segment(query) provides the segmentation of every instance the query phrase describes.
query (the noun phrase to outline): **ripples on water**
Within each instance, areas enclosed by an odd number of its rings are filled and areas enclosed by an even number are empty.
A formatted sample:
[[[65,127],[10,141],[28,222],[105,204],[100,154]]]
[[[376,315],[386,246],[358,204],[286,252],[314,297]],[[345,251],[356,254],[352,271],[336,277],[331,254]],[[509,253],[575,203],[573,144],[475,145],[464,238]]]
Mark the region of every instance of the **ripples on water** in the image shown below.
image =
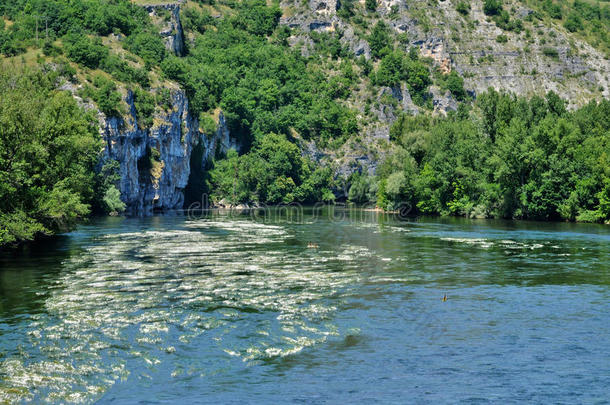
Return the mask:
[[[532,224],[521,228],[482,222],[420,222],[314,221],[304,224],[254,222],[247,218],[212,217],[193,220],[176,217],[110,222],[84,227],[67,237],[75,250],[60,262],[60,271],[52,279],[31,286],[42,301],[40,310],[25,309],[0,312],[0,402],[72,402],[153,400],[168,401],[189,398],[193,401],[324,401],[337,399],[399,401],[403,394],[421,400],[477,400],[472,394],[485,385],[481,398],[536,400],[529,386],[548,389],[548,397],[564,401],[568,392],[577,394],[574,398],[603,400],[610,373],[608,310],[610,231],[602,227],[565,228]],[[561,382],[576,385],[585,382],[584,389],[557,387]],[[309,240],[319,244],[318,249],[307,249]],[[450,296],[447,304],[439,301],[445,291]],[[335,379],[337,386],[327,387],[329,379]]]

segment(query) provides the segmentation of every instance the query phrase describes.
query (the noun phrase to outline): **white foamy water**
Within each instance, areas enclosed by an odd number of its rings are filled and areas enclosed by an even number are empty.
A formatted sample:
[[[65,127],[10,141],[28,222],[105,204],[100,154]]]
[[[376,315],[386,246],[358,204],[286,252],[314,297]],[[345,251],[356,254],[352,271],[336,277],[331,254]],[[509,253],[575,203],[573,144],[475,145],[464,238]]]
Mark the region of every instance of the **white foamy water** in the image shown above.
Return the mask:
[[[189,403],[298,403],[314,401],[325,403],[402,403],[406,397],[416,402],[470,402],[489,397],[503,403],[575,402],[594,403],[604,397],[608,384],[608,312],[610,236],[606,227],[528,224],[517,226],[484,221],[452,220],[395,221],[382,217],[376,222],[364,222],[359,218],[328,219],[308,217],[305,222],[261,223],[244,217],[209,216],[199,220],[165,216],[141,219],[106,218],[71,233],[40,255],[0,257],[0,373],[0,403],[126,403],[149,402]]]
[[[361,246],[343,246],[332,255],[299,249],[274,251],[273,245],[283,246],[291,234],[281,226],[242,221],[219,221],[200,220],[187,222],[182,230],[161,230],[109,234],[101,237],[101,243],[88,246],[82,254],[64,262],[65,271],[45,304],[46,313],[35,316],[28,328],[29,333],[22,345],[25,351],[41,349],[44,360],[15,356],[0,362],[0,375],[6,376],[0,388],[0,400],[7,401],[18,398],[54,401],[87,402],[97,397],[113,384],[130,376],[126,364],[135,362],[152,371],[162,362],[173,362],[172,356],[181,346],[205,344],[214,346],[210,354],[227,353],[246,362],[293,354],[339,333],[331,320],[336,307],[323,302],[325,298],[358,281],[358,273],[329,271],[326,266],[329,261],[342,261],[345,268],[357,268],[359,260],[369,258],[372,253]],[[193,358],[186,370],[178,361],[172,375],[205,375],[209,370],[208,359]],[[255,314],[259,321],[244,321],[244,314]]]

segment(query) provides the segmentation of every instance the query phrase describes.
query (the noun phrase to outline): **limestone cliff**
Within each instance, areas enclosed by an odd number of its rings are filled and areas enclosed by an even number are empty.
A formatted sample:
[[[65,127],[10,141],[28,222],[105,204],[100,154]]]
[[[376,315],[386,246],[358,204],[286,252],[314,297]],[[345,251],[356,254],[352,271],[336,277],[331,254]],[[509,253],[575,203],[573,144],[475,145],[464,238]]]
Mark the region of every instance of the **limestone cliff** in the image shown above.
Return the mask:
[[[610,97],[610,60],[586,42],[571,34],[561,24],[528,19],[532,11],[516,0],[506,0],[502,2],[525,27],[521,32],[511,32],[500,29],[494,21],[483,13],[483,0],[466,1],[471,9],[465,17],[456,10],[457,0],[419,1],[377,0],[375,12],[363,11],[364,0],[356,1],[361,8],[357,17],[350,20],[339,15],[342,5],[339,0],[280,1],[283,12],[279,23],[293,29],[289,43],[306,56],[312,54],[315,46],[310,33],[334,35],[357,56],[362,56],[376,64],[371,57],[369,38],[372,28],[379,21],[384,21],[393,37],[402,39],[395,43],[398,48],[405,51],[415,48],[421,56],[430,59],[433,69],[445,74],[455,70],[463,77],[465,90],[474,97],[491,87],[526,96],[554,91],[569,102],[569,108],[575,108],[592,100]],[[374,173],[377,165],[390,146],[388,129],[402,111],[415,115],[422,109],[413,103],[408,88],[382,88],[374,93],[363,85],[351,93],[346,103],[359,110],[366,123],[361,130],[361,139],[350,139],[338,150],[319,150],[312,144],[304,148],[305,152],[321,165],[331,165],[341,177],[356,170]],[[458,104],[451,94],[434,85],[428,89],[434,113],[443,114],[456,110]],[[367,104],[372,114],[367,115]]]
[[[592,100],[610,96],[610,62],[603,54],[556,23],[527,19],[534,12],[516,0],[503,1],[513,18],[523,23],[524,30],[510,32],[499,28],[493,19],[484,14],[481,0],[467,2],[471,8],[465,16],[456,10],[457,0],[417,1],[377,0],[374,11],[364,9],[364,0],[357,0],[360,15],[352,18],[342,16],[341,9],[349,2],[337,0],[280,0],[282,15],[280,24],[291,28],[287,42],[305,56],[315,54],[315,37],[336,36],[342,45],[377,68],[379,63],[371,57],[370,37],[373,25],[382,20],[389,29],[393,47],[406,51],[413,49],[429,60],[431,72],[442,75],[456,70],[463,78],[465,90],[474,98],[490,86],[522,95],[542,94],[550,90],[569,100],[571,109]],[[190,113],[185,92],[155,72],[151,72],[153,87],[171,87],[171,107],[164,109],[157,105],[152,126],[146,128],[138,122],[134,98],[130,92],[124,94],[128,114],[121,118],[107,118],[100,113],[101,130],[105,143],[104,160],[118,160],[120,167],[120,191],[130,214],[147,214],[155,211],[183,208],[190,177],[198,177],[211,155],[231,146],[229,133],[221,113],[218,117],[218,129],[213,135],[200,132],[198,119]],[[457,100],[437,82],[430,86],[427,96],[430,105],[415,104],[405,83],[394,88],[373,86],[365,80],[351,90],[344,103],[358,112],[360,134],[347,140],[340,148],[324,148],[311,141],[302,143],[303,152],[319,164],[332,167],[339,178],[347,178],[354,170],[375,174],[379,162],[391,151],[390,126],[403,111],[410,114],[428,113],[445,114],[458,108]],[[193,2],[177,1],[173,3],[152,4],[141,2],[171,53],[183,57],[187,52],[185,38],[193,39],[193,33],[184,33],[180,14],[185,11],[185,27],[192,25],[185,10],[201,8]],[[231,11],[225,7],[217,7],[211,17],[218,18]],[[121,54],[120,37],[110,43]]]
[[[120,177],[119,188],[122,200],[127,204],[127,214],[136,215],[147,215],[155,211],[164,211],[184,208],[184,191],[188,183],[192,163],[203,166],[213,154],[232,146],[222,112],[219,116],[218,128],[214,134],[205,134],[200,131],[198,121],[189,111],[187,97],[182,90],[174,89],[171,96],[172,104],[170,111],[155,112],[153,127],[149,128],[142,128],[138,121],[132,92],[127,93],[126,101],[131,111],[123,118],[101,116],[101,134],[105,142],[104,159],[107,163],[112,158],[120,163]],[[192,159],[193,149],[198,146],[202,148],[203,154],[198,162]]]
[[[148,5],[144,6],[155,25],[160,26],[160,35],[165,39],[166,48],[177,56],[184,56],[186,49],[185,50],[184,33],[180,17],[181,6],[181,2],[177,2],[175,3],[152,5]]]
[[[216,153],[221,153],[231,147],[236,147],[231,141],[222,111],[218,115],[218,123],[216,133],[206,134],[199,129],[198,118],[189,111],[189,103],[185,91],[173,85],[167,84],[171,92],[171,106],[164,109],[157,105],[153,118],[153,125],[147,129],[139,122],[133,93],[128,90],[124,100],[127,105],[127,113],[122,117],[107,117],[99,113],[101,135],[104,140],[104,164],[114,159],[120,164],[118,187],[128,215],[148,215],[156,211],[162,211],[182,209],[185,201],[185,192],[194,164],[204,168],[211,157]],[[186,51],[180,14],[182,2],[143,5],[164,39],[167,50],[178,56],[184,56]],[[198,153],[194,153],[195,148],[199,148]]]
[[[569,101],[572,108],[582,105],[590,100],[610,96],[610,60],[589,44],[569,33],[564,27],[556,23],[544,23],[538,20],[526,21],[532,11],[515,0],[503,1],[505,9],[514,9],[514,18],[523,22],[526,28],[518,33],[503,30],[483,12],[483,2],[479,0],[467,2],[472,9],[466,17],[456,11],[455,1],[413,2],[391,0],[378,0],[376,13],[370,14],[359,25],[341,18],[338,14],[341,4],[338,0],[311,0],[307,3],[294,0],[282,0],[281,5],[285,13],[280,22],[296,31],[290,43],[303,48],[301,52],[306,53],[313,45],[308,39],[308,33],[313,31],[338,34],[342,43],[348,46],[356,56],[363,55],[368,59],[370,55],[366,26],[371,27],[379,20],[384,21],[396,35],[402,35],[406,40],[399,45],[405,50],[415,47],[422,56],[431,58],[436,68],[445,73],[456,70],[465,78],[466,89],[475,94],[485,91],[489,87],[511,91],[521,95],[541,94],[551,90]],[[440,106],[445,106],[444,94],[437,94],[434,103],[439,105],[438,111],[447,112]]]

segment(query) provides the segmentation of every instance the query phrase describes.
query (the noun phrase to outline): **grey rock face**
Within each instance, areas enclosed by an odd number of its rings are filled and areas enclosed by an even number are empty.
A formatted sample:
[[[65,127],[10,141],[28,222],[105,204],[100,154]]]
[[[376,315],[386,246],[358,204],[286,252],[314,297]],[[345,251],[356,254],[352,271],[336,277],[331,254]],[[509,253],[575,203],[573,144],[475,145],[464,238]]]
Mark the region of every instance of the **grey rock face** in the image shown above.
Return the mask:
[[[175,89],[172,93],[172,111],[156,114],[152,128],[144,129],[139,126],[132,93],[128,94],[126,101],[130,108],[130,112],[126,118],[109,117],[101,116],[101,130],[105,145],[103,161],[116,160],[120,165],[120,179],[119,188],[123,202],[127,205],[127,215],[149,215],[154,211],[164,211],[184,208],[184,190],[187,185],[191,169],[191,155],[195,146],[202,144],[204,152],[202,160],[196,163],[204,166],[209,157],[218,149],[225,150],[232,146],[224,118],[221,113],[217,132],[210,136],[200,132],[198,120],[189,113],[187,97],[183,91]]]
[[[382,87],[379,92],[376,99],[379,106],[372,109],[376,114],[380,122],[387,124],[394,122],[398,114],[402,111],[415,115],[419,113],[419,109],[412,100],[407,86],[404,83],[400,86],[392,87]],[[387,101],[390,97],[397,101],[389,104]]]
[[[332,22],[317,20],[316,20],[309,23],[309,30],[312,31],[331,31],[333,26]]]
[[[528,8],[522,7],[518,9],[516,14],[518,18],[523,19],[534,13],[534,11]]]
[[[172,14],[172,22],[174,35],[170,36],[166,46],[178,56],[183,56],[185,53],[184,38],[184,34],[180,18],[180,7],[178,6],[173,9]]]
[[[400,102],[403,111],[416,115],[419,111],[419,109],[413,102],[411,98],[410,93],[405,83],[402,83],[400,87],[392,88],[392,96]]]
[[[160,34],[164,38],[165,42],[166,48],[177,56],[184,56],[185,50],[184,34],[180,17],[180,7],[181,1],[173,4],[146,5],[144,7],[152,18],[158,18],[163,10],[169,11],[171,16],[168,21],[164,21]]]
[[[365,59],[369,60],[371,56],[370,51],[370,47],[368,43],[364,40],[360,40],[352,49],[353,49],[355,56],[359,56],[364,55]]]
[[[449,91],[443,93],[439,87],[433,85],[430,89],[433,96],[433,103],[434,111],[441,114],[446,115],[450,111],[456,111],[458,106],[457,100],[455,99]]]
[[[310,0],[309,3],[310,10],[312,10],[315,14],[327,16],[333,15],[337,11],[340,6],[340,1],[336,0]]]
[[[299,30],[306,33],[310,32],[327,33],[340,33],[340,41],[348,46],[356,56],[364,55],[366,59],[370,59],[370,48],[368,42],[362,38],[357,37],[354,33],[353,27],[346,23],[337,16],[337,11],[341,6],[340,0],[310,0],[307,12],[280,18],[280,24]],[[286,1],[280,4],[286,8],[293,3]],[[304,56],[308,56],[306,50]],[[291,43],[292,47],[295,42]]]
[[[367,41],[359,38],[355,35],[354,30],[351,26],[347,26],[344,31],[341,40],[342,41],[347,44],[357,57],[363,55],[368,60],[371,56],[371,52],[370,47]]]
[[[456,11],[455,2],[442,1],[431,3],[394,0],[378,0],[376,13],[397,34],[406,34],[408,41],[403,50],[416,47],[422,56],[431,58],[434,68],[446,73],[455,70],[463,76],[466,90],[474,94],[482,93],[490,87],[513,92],[520,95],[543,94],[551,90],[570,101],[569,107],[574,108],[591,100],[610,97],[610,61],[602,54],[587,43],[569,34],[559,22],[540,24],[525,21],[534,11],[515,1],[504,1],[505,9],[515,7],[515,18],[523,21],[530,31],[529,35],[501,30],[495,22],[484,14],[482,1],[470,2],[471,12],[465,17]],[[281,23],[306,33],[312,31],[338,33],[339,39],[357,55],[364,55],[368,59],[370,51],[366,36],[361,32],[355,35],[353,22],[340,18],[337,13],[341,6],[340,0],[311,0],[303,6],[295,0],[282,0],[281,5],[284,9],[291,8],[290,16],[280,19]],[[550,57],[544,54],[548,47],[557,51],[559,57]],[[508,38],[506,42],[496,40],[501,34]]]

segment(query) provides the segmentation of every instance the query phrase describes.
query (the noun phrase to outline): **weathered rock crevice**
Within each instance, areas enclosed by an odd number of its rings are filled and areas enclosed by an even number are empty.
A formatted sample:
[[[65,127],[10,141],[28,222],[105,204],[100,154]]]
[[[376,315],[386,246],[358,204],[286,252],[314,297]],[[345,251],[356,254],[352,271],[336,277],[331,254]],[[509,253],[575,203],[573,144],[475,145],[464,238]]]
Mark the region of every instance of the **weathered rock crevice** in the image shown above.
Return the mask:
[[[157,22],[161,27],[160,34],[164,39],[167,50],[178,56],[183,56],[186,54],[185,37],[180,17],[180,10],[181,2],[169,4],[149,5],[143,6],[147,11],[153,20],[157,20]],[[169,18],[164,18],[162,14],[169,13]]]
[[[240,148],[232,141],[223,113],[219,112],[217,130],[211,134],[200,132],[198,118],[190,112],[188,98],[182,89],[171,88],[171,107],[162,111],[158,106],[153,118],[153,125],[149,128],[145,128],[139,123],[133,94],[130,90],[125,98],[129,113],[123,117],[107,117],[99,113],[101,135],[104,140],[103,164],[113,160],[119,163],[119,189],[122,201],[126,204],[126,215],[149,215],[157,211],[166,211],[182,209],[186,203],[205,199],[205,174],[213,155],[225,153],[229,148]],[[159,29],[168,51],[178,56],[186,56],[185,37],[180,17],[180,8],[183,1],[166,4],[151,4],[143,6]]]
[[[101,134],[105,142],[104,161],[117,160],[120,167],[119,172],[120,178],[118,186],[123,201],[127,205],[127,215],[149,215],[156,211],[164,211],[182,209],[185,202],[185,191],[191,175],[192,165],[196,164],[198,170],[203,170],[211,157],[216,153],[225,152],[228,148],[237,146],[231,142],[223,115],[220,112],[218,129],[212,134],[204,134],[199,129],[198,119],[190,113],[187,95],[181,90],[172,90],[172,105],[171,110],[155,113],[152,128],[142,128],[138,122],[133,95],[130,91],[125,100],[130,108],[130,112],[125,118],[101,116]],[[199,150],[198,159],[192,160],[195,148]]]

